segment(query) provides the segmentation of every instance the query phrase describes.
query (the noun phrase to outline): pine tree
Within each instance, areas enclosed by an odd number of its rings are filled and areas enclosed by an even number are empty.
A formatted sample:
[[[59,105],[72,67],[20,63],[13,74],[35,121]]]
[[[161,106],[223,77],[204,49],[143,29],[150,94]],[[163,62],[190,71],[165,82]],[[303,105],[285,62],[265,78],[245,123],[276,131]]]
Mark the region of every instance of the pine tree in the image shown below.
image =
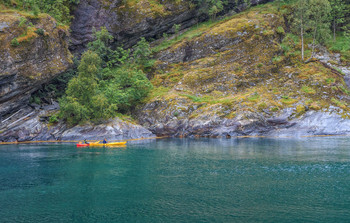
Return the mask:
[[[331,10],[331,14],[333,30],[333,41],[336,41],[336,32],[339,25],[345,22],[346,10],[346,3],[343,1],[345,0],[330,0]]]

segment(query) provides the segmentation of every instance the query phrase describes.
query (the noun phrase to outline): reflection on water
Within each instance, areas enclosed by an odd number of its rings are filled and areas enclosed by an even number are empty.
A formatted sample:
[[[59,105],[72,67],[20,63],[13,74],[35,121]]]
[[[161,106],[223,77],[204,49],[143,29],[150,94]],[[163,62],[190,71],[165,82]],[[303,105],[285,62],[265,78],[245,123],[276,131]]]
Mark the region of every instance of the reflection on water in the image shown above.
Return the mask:
[[[324,137],[326,138],[278,139],[256,138],[222,139],[168,139],[148,141],[144,143],[130,144],[125,148],[77,148],[73,145],[13,145],[0,147],[0,222],[141,222],[259,222],[350,222],[350,140],[342,137]]]

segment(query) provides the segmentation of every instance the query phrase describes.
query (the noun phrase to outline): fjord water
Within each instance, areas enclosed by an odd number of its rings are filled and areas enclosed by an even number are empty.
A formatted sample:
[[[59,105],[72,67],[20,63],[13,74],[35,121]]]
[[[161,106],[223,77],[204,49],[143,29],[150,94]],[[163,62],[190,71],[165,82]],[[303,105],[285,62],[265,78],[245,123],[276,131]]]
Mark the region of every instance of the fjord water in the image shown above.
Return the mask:
[[[237,139],[164,139],[129,145],[125,148],[77,148],[73,145],[58,144],[42,145],[0,145],[0,222],[350,222],[350,139],[338,137],[325,138],[279,139],[245,138]]]

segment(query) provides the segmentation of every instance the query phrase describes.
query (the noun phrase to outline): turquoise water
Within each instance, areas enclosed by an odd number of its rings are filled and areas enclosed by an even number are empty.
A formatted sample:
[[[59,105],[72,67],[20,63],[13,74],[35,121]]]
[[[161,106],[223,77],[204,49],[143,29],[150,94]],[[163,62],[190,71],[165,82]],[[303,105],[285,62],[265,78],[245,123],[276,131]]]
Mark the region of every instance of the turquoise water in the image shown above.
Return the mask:
[[[125,148],[77,148],[73,145],[54,144],[48,145],[34,145],[0,146],[0,222],[338,222],[350,222],[350,139],[334,137],[325,138],[281,139],[166,139],[129,145]]]

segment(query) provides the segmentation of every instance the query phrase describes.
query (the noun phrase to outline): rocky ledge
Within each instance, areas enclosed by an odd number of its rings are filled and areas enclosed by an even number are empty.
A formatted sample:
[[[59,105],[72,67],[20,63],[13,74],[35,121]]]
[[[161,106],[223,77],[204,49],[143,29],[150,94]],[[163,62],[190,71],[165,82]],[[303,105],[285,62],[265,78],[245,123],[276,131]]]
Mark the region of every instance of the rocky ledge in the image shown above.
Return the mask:
[[[326,111],[317,111],[311,110],[306,112],[300,116],[293,107],[285,109],[277,116],[266,117],[266,115],[261,113],[248,112],[240,113],[236,117],[231,119],[215,114],[203,114],[193,118],[181,118],[185,114],[180,114],[176,117],[169,114],[163,117],[157,116],[152,117],[146,114],[141,114],[139,118],[141,123],[155,134],[159,136],[192,137],[224,137],[247,136],[263,136],[286,137],[297,137],[317,135],[341,135],[350,134],[350,119],[344,118],[340,109],[335,107],[331,107]],[[147,106],[153,106],[154,110],[159,112],[161,109],[158,103],[154,103]]]
[[[102,124],[96,125],[89,124],[70,128],[63,123],[51,124],[47,123],[48,118],[53,112],[57,112],[57,105],[52,105],[34,109],[30,107],[23,108],[16,113],[1,122],[0,127],[0,141],[5,142],[20,141],[65,140],[80,140],[84,139],[93,140],[97,140],[105,138],[109,140],[118,140],[155,137],[155,135],[148,130],[139,125],[123,121],[118,118],[111,119]]]

